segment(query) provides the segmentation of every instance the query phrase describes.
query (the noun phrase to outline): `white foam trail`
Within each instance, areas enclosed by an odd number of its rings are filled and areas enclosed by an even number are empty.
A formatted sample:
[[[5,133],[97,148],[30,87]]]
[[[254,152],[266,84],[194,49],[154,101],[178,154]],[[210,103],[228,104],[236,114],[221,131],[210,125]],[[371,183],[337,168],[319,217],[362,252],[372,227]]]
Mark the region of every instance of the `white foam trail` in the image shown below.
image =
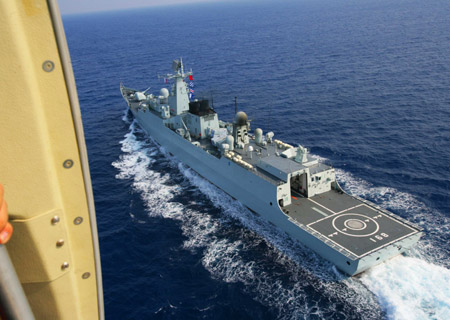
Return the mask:
[[[130,132],[125,135],[125,139],[121,141],[122,145],[122,149],[125,153],[121,155],[119,160],[114,162],[112,165],[121,171],[115,177],[119,179],[133,179],[133,188],[140,193],[144,201],[149,207],[151,215],[160,215],[165,217],[169,216],[172,218],[179,217],[182,210],[181,205],[170,201],[178,191],[177,186],[168,186],[164,184],[170,177],[166,174],[162,174],[156,171],[146,170],[155,160],[150,156],[157,153],[157,148],[146,145],[144,142],[137,140],[134,132],[136,129],[136,125],[134,121],[130,126]]]
[[[363,274],[360,279],[367,287],[379,297],[390,319],[407,320],[439,319],[446,320],[450,319],[450,270],[443,267],[431,264],[419,259],[410,257],[398,256],[388,262],[374,268]]]
[[[130,113],[129,109],[125,109],[122,117],[122,121],[123,121],[128,124],[130,124],[131,123],[129,115],[129,111]]]

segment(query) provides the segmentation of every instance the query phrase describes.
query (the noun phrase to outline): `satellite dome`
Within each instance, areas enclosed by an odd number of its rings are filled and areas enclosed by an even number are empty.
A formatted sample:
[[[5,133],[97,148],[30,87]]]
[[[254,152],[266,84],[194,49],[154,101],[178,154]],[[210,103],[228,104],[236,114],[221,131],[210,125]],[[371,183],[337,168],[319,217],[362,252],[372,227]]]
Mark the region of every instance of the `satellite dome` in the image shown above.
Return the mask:
[[[230,145],[229,146],[229,150],[234,150],[234,137],[230,135],[228,135],[226,139],[226,144]]]
[[[245,112],[241,111],[237,113],[235,117],[235,123],[238,125],[246,125],[248,120],[248,118]]]
[[[165,97],[163,98],[168,98],[169,94],[169,93],[168,89],[164,88],[163,87],[160,91],[160,95],[163,96]]]

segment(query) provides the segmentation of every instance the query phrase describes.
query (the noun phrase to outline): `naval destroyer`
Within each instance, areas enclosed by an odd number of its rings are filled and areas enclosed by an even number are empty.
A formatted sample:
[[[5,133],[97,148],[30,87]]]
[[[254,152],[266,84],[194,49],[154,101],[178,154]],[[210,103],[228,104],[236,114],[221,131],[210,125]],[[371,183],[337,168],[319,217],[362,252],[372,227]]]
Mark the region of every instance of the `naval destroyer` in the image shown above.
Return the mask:
[[[236,112],[233,122],[225,122],[218,119],[218,115],[207,100],[193,100],[190,95],[191,89],[186,78],[192,79],[192,71],[185,72],[181,58],[172,62],[173,73],[165,75],[165,80],[173,82],[172,89],[162,88],[157,96],[119,85],[122,95],[140,126],[161,145],[178,159],[260,216],[302,243],[349,275],[354,275],[407,250],[418,241],[423,231],[417,226],[366,200],[346,193],[337,182],[334,168],[321,162],[308,153],[308,149],[300,145],[295,147],[275,138],[274,132],[264,134],[260,127],[251,132],[250,123],[244,111]]]

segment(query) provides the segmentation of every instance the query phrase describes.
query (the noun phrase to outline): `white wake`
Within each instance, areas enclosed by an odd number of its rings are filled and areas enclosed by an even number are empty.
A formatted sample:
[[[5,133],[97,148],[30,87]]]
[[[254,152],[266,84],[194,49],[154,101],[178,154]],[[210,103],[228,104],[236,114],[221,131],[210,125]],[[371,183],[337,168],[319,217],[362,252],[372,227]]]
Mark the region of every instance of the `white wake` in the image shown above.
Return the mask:
[[[399,256],[388,262],[374,268],[363,274],[360,279],[368,288],[378,296],[389,317],[393,319],[417,320],[428,319],[450,319],[450,270],[440,266],[432,264],[418,258]]]

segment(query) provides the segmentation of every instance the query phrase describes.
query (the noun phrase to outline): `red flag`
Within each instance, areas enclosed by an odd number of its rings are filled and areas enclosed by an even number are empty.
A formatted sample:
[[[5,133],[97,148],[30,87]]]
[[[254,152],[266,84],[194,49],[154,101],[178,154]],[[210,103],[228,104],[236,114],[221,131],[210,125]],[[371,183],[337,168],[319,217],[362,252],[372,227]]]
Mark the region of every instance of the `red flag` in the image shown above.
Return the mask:
[[[189,75],[189,80],[193,81],[193,76],[191,75]]]

